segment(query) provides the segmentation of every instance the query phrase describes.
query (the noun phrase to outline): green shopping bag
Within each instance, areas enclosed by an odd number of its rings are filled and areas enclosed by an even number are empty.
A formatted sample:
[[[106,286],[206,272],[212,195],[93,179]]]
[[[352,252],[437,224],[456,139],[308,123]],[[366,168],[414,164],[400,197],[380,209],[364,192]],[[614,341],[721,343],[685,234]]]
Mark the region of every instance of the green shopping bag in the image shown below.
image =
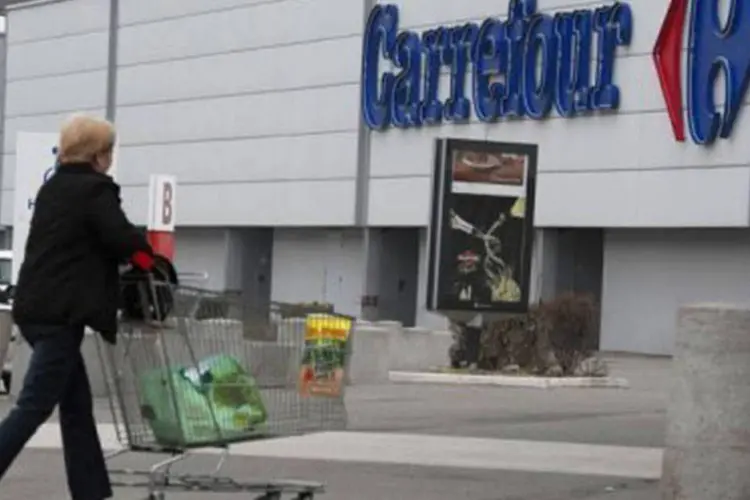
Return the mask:
[[[216,356],[202,361],[195,367],[189,368],[181,367],[150,372],[142,377],[141,384],[144,416],[148,421],[157,442],[164,446],[191,447],[225,443],[253,437],[262,433],[267,417],[267,412],[255,380],[234,358],[227,356]]]

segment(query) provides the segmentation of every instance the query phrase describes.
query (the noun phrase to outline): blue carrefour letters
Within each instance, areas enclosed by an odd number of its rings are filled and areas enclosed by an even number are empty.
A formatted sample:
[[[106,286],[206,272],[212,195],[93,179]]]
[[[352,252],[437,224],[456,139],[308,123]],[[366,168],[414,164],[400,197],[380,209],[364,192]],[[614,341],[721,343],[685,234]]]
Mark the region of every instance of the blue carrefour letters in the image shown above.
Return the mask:
[[[689,128],[694,141],[699,144],[711,144],[717,137],[728,138],[730,135],[747,90],[750,73],[750,3],[746,0],[730,0],[729,16],[725,25],[720,21],[719,6],[717,0],[694,0],[691,18],[690,39],[689,43],[688,72]],[[714,88],[720,71],[724,72],[726,97],[721,112],[717,112],[717,104],[714,95]]]
[[[388,60],[392,60],[398,29],[398,9],[394,6],[379,6],[370,13],[364,38],[362,73],[362,96],[364,119],[373,128],[382,128],[392,123],[391,110],[391,105],[393,101],[394,81],[394,75],[388,72],[380,73],[379,63],[381,55]]]
[[[407,127],[469,120],[472,113],[481,121],[492,122],[504,117],[525,116],[536,119],[545,118],[554,108],[561,116],[569,117],[598,110],[613,110],[619,107],[620,93],[615,81],[616,48],[631,43],[632,15],[629,4],[621,2],[595,9],[584,9],[550,15],[538,12],[536,0],[510,0],[507,19],[488,18],[480,24],[470,23],[454,26],[440,26],[420,34],[412,31],[399,31],[399,9],[393,5],[377,5],[370,14],[364,36],[362,60],[362,83],[361,104],[364,121],[370,128]],[[441,81],[441,74],[446,72],[451,78]],[[593,68],[591,60],[592,48],[596,57]]]

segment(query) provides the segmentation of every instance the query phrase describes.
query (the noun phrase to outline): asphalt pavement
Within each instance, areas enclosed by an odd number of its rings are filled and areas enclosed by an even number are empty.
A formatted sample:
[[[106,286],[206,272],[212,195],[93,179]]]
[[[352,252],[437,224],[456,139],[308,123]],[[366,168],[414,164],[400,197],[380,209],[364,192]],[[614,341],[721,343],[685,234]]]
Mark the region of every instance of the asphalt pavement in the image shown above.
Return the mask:
[[[236,455],[224,471],[235,478],[267,480],[282,478],[325,482],[326,493],[316,498],[334,500],[658,500],[659,453],[664,440],[665,410],[670,382],[670,360],[651,358],[617,357],[610,361],[613,375],[626,377],[632,385],[628,390],[596,389],[514,389],[416,385],[388,385],[350,388],[347,395],[349,432],[256,443],[236,448]],[[67,499],[63,467],[54,421],[40,433],[0,485],[0,499]],[[106,447],[114,447],[111,421],[105,401],[97,401],[97,412]],[[199,493],[168,495],[168,499],[203,500],[244,498],[248,496]],[[207,472],[216,457],[201,454],[183,466],[195,471]],[[143,468],[158,457],[135,456],[122,459],[121,465]],[[114,498],[127,500],[144,499],[145,493],[138,489],[118,489]],[[5,400],[0,409],[3,414],[11,403]]]

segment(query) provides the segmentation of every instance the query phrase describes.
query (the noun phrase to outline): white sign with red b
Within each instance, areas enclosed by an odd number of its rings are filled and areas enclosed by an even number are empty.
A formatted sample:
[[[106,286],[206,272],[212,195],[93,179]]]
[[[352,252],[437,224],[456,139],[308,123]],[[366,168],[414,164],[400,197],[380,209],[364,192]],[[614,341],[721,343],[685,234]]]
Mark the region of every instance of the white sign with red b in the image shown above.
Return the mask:
[[[150,177],[149,198],[149,206],[147,226],[149,231],[166,232],[174,232],[175,226],[176,179],[174,176],[162,175],[153,175]]]

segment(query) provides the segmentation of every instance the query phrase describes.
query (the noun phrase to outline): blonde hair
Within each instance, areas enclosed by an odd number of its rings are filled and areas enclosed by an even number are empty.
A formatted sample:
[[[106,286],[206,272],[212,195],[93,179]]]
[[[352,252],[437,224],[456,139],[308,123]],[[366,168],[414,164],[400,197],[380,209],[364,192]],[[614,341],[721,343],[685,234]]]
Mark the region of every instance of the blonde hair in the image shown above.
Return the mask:
[[[115,144],[116,138],[116,132],[113,124],[106,120],[83,114],[74,114],[67,118],[62,125],[60,132],[58,158],[61,163],[91,162],[99,154],[111,152]]]

